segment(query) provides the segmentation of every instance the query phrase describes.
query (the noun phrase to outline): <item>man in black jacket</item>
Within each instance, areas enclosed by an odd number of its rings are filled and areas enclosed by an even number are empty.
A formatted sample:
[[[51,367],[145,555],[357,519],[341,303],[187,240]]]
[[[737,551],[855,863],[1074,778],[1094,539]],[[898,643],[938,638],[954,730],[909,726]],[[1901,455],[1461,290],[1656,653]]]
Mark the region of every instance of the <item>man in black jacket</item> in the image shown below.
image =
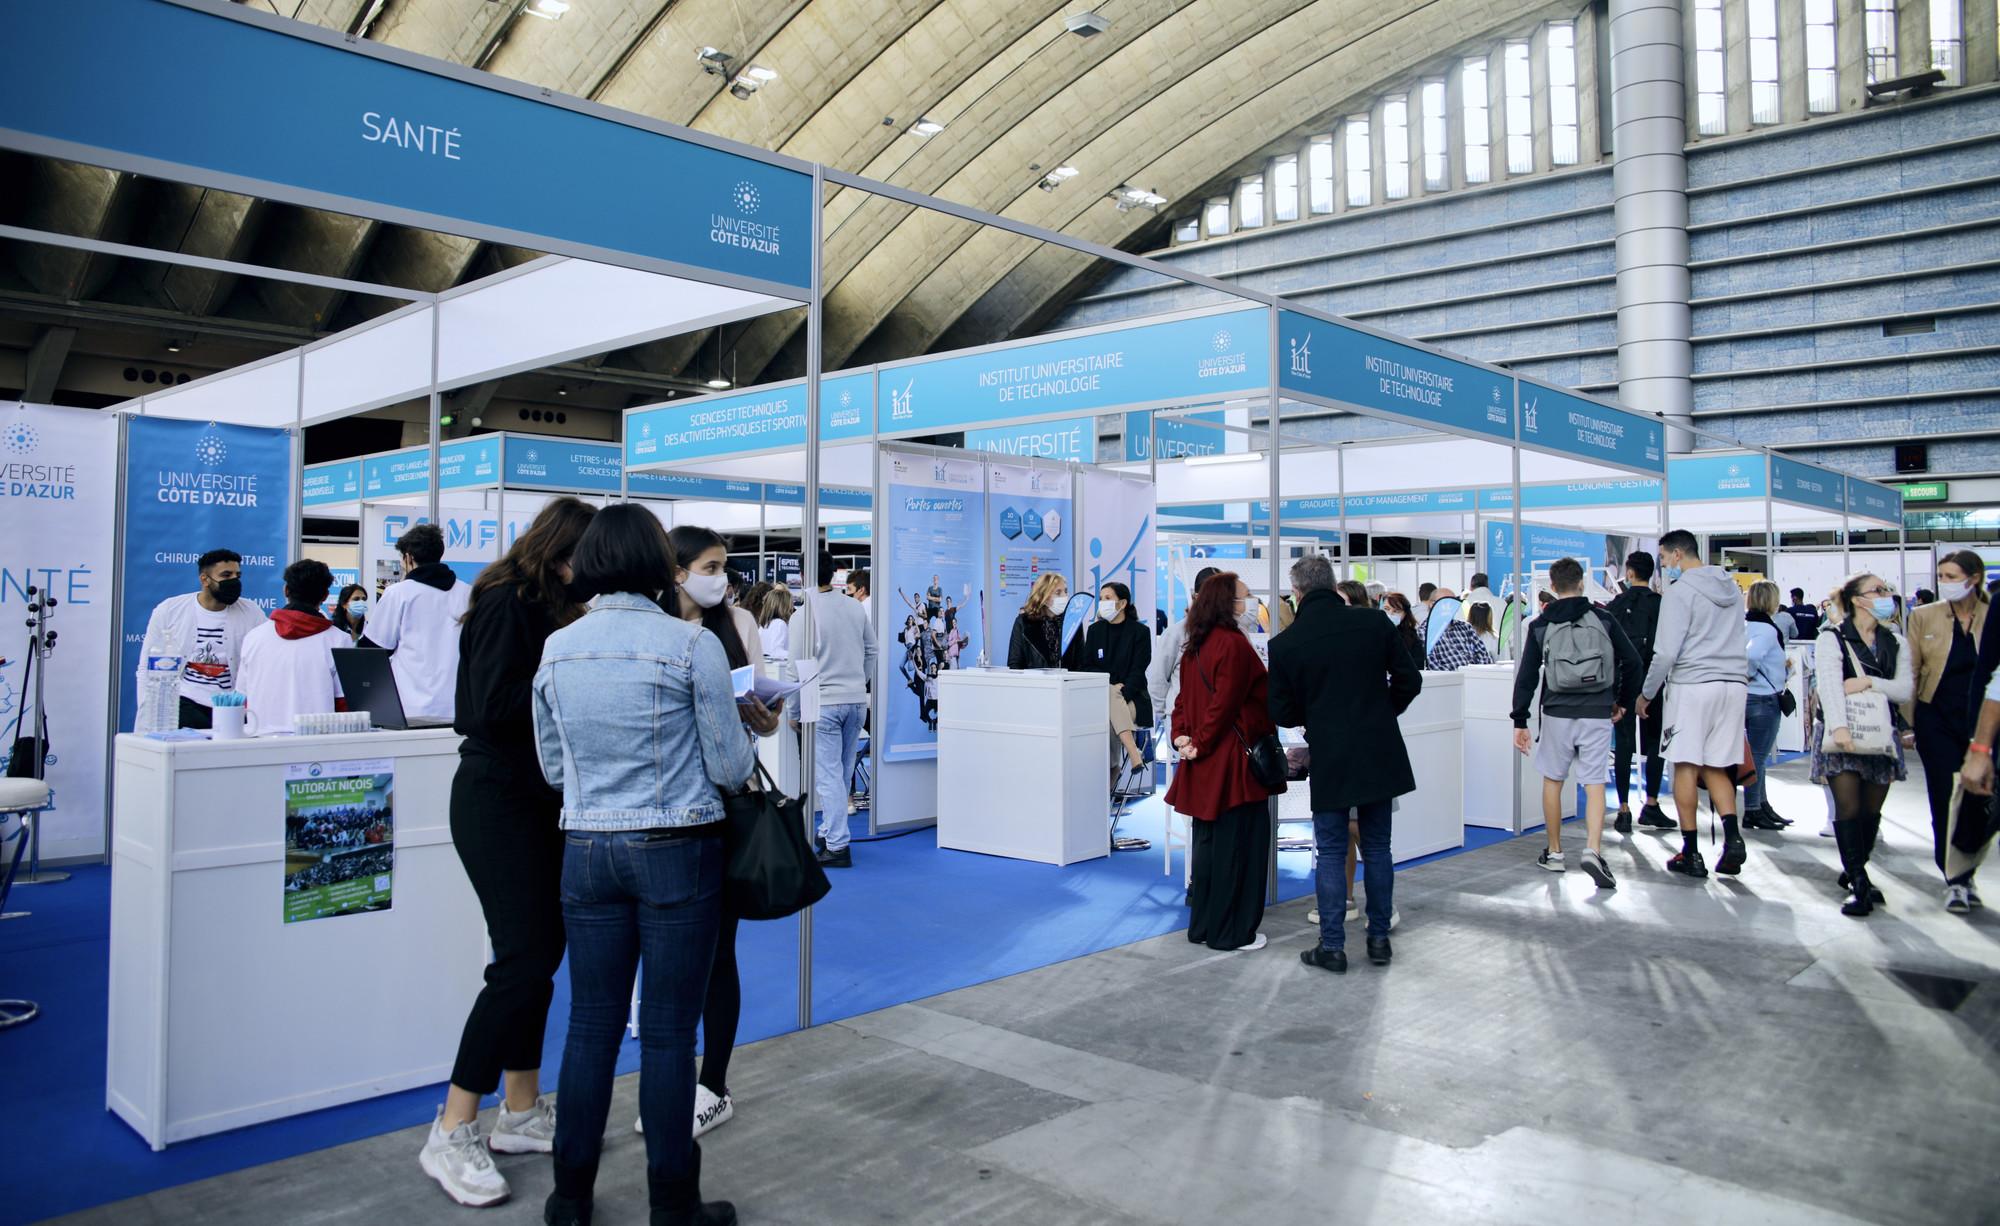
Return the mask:
[[[1321,934],[1318,947],[1300,954],[1306,964],[1338,973],[1345,972],[1344,923],[1348,885],[1345,864],[1350,810],[1356,823],[1366,883],[1368,957],[1376,965],[1387,965],[1392,957],[1388,935],[1393,907],[1393,862],[1390,847],[1392,801],[1415,790],[1414,777],[1397,720],[1423,688],[1421,675],[1396,639],[1392,623],[1379,610],[1348,607],[1335,592],[1331,566],[1324,557],[1311,556],[1293,563],[1291,581],[1298,612],[1290,627],[1269,641],[1269,710],[1280,727],[1303,726],[1312,755],[1310,779],[1317,854],[1316,888]]]
[[[1661,752],[1664,702],[1655,704],[1642,719],[1627,703],[1625,714],[1615,722],[1615,755],[1614,776],[1619,800],[1614,829],[1621,834],[1631,833],[1633,821],[1629,800],[1634,751],[1643,749],[1646,799],[1637,824],[1660,829],[1675,829],[1677,822],[1663,812],[1657,800],[1664,785],[1664,762]],[[1641,657],[1642,673],[1652,665],[1654,639],[1662,597],[1650,587],[1656,565],[1651,553],[1633,552],[1626,560],[1626,589],[1606,606]]]
[[[1557,598],[1531,625],[1515,678],[1512,713],[1517,751],[1528,755],[1533,742],[1527,724],[1538,686],[1542,689],[1540,738],[1533,760],[1543,779],[1543,806],[1547,846],[1537,864],[1556,873],[1566,869],[1560,840],[1562,793],[1574,774],[1585,789],[1587,846],[1580,863],[1601,890],[1616,887],[1600,850],[1605,810],[1605,775],[1611,757],[1612,725],[1637,701],[1645,675],[1640,655],[1611,613],[1593,607],[1582,593],[1584,567],[1574,558],[1561,558],[1551,565],[1548,578]]]

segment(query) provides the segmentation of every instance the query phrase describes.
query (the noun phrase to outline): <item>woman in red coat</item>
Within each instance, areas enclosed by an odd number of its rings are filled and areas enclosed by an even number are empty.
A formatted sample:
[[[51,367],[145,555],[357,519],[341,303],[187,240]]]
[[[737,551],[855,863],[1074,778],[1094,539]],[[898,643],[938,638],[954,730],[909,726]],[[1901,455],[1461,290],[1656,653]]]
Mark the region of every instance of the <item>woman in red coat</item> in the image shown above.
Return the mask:
[[[1266,943],[1259,929],[1263,917],[1271,831],[1267,800],[1272,793],[1251,774],[1246,747],[1276,729],[1268,713],[1266,669],[1236,623],[1248,604],[1249,590],[1233,572],[1213,575],[1198,591],[1190,610],[1180,690],[1172,713],[1174,744],[1182,760],[1166,799],[1171,808],[1193,816],[1189,940],[1220,950],[1256,950]]]

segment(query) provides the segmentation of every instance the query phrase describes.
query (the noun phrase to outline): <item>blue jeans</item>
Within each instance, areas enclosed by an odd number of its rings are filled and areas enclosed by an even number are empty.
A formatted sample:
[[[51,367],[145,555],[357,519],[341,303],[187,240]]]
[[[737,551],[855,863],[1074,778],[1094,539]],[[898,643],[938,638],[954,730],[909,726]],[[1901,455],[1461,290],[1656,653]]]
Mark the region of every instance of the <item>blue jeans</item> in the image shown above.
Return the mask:
[[[1366,897],[1367,933],[1371,938],[1387,937],[1393,908],[1393,861],[1391,853],[1391,818],[1393,801],[1385,800],[1357,807],[1354,811],[1314,812],[1313,819],[1317,850],[1316,895],[1320,918],[1322,949],[1344,950],[1344,925],[1348,888],[1345,864],[1350,816],[1357,822],[1359,858],[1363,867]]]
[[[561,881],[562,907],[569,945],[571,1014],[558,1090],[560,1107],[554,1149],[560,1192],[586,1197],[603,1145],[617,1058],[628,1018],[635,972],[643,965],[640,1014],[641,1074],[639,1099],[652,1180],[690,1180],[700,1169],[690,1130],[695,1093],[694,1039],[717,941],[725,854],[722,840],[711,826],[698,835],[670,829],[608,832],[566,831]]]
[[[1747,814],[1763,806],[1766,794],[1765,779],[1773,754],[1782,716],[1778,694],[1749,695],[1746,700],[1746,731],[1753,760],[1758,768],[1757,780],[1743,788],[1743,813]]]
[[[866,703],[822,704],[816,735],[814,765],[814,797],[817,819],[817,833],[824,839],[828,852],[836,852],[847,847],[851,838],[847,809],[858,744],[867,710]]]

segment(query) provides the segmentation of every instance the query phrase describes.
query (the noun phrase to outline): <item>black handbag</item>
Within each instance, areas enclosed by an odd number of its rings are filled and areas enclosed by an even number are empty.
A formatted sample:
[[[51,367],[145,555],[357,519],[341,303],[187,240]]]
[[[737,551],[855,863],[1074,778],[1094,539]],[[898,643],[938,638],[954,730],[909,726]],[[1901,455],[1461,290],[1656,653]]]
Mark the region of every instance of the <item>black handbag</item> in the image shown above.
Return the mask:
[[[1778,703],[1781,713],[1785,716],[1790,716],[1796,713],[1798,706],[1797,700],[1792,691],[1787,688],[1779,690],[1779,699]]]
[[[724,884],[725,904],[743,920],[770,920],[788,917],[821,900],[830,891],[830,883],[805,832],[805,812],[800,799],[782,794],[760,761],[753,787],[724,797],[727,857]]]
[[[1287,779],[1287,755],[1275,732],[1265,734],[1252,743],[1245,737],[1237,721],[1232,718],[1231,727],[1246,755],[1252,776],[1262,786],[1273,792],[1285,791]],[[1198,668],[1204,683],[1212,697],[1217,694],[1210,676]]]

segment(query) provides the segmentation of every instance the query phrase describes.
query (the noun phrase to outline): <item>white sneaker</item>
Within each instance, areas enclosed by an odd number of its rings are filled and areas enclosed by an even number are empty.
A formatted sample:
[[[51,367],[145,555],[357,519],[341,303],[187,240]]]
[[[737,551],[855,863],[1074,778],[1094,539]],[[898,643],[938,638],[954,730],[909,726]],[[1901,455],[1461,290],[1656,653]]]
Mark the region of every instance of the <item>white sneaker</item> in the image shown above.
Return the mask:
[[[1565,853],[1558,851],[1551,851],[1544,849],[1538,857],[1536,863],[1548,871],[1560,873],[1566,871]]]
[[[1827,819],[1824,827],[1819,833],[1819,837],[1832,838],[1836,836],[1833,819]]]
[[[420,1166],[427,1175],[437,1181],[454,1201],[466,1206],[483,1207],[505,1200],[510,1191],[507,1181],[498,1171],[475,1122],[468,1122],[447,1134],[442,1131],[441,1107],[420,1156]]]
[[[1239,947],[1231,952],[1253,952],[1263,949],[1267,943],[1267,937],[1260,932],[1251,943],[1243,947]]]
[[[528,1111],[517,1113],[507,1110],[503,1101],[488,1143],[493,1152],[511,1154],[552,1152],[556,1126],[556,1114],[553,1100],[547,1095],[539,1096]]]
[[[733,1119],[733,1097],[726,1095],[719,1097],[707,1087],[697,1084],[694,1108],[694,1124],[693,1135],[696,1139]]]
[[[1346,909],[1344,917],[1344,923],[1354,923],[1361,917],[1361,908],[1359,903],[1351,900]]]
[[[1313,925],[1319,924],[1320,920],[1320,913],[1316,908],[1308,911],[1306,918],[1307,923]]]
[[[1400,921],[1400,911],[1392,908],[1392,914],[1388,926],[1393,931],[1398,925]]]
[[[1971,907],[1969,892],[1963,884],[1948,884],[1944,892],[1944,905],[1947,912],[1959,915],[1969,914]]]

